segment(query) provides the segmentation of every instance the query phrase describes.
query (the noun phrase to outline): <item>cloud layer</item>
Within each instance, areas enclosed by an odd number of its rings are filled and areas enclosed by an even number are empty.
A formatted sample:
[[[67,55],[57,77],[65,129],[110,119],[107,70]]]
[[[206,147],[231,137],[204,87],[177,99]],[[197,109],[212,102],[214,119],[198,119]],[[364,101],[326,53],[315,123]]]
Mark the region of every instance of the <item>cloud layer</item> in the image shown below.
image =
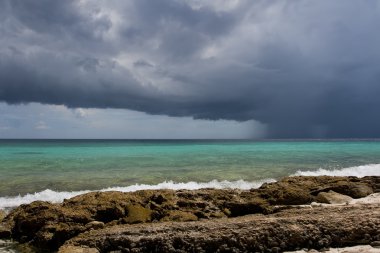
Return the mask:
[[[241,122],[222,120],[215,121],[205,120],[194,120],[189,117],[171,117],[160,115],[148,115],[144,113],[122,109],[81,109],[83,108],[70,109],[61,105],[42,105],[38,103],[31,103],[27,105],[8,105],[4,103],[0,103],[0,138],[19,138],[23,139],[34,138],[42,139],[46,138],[51,139],[128,139],[235,139],[262,138],[265,134],[265,126],[251,120],[249,121]]]
[[[380,4],[377,0],[350,1],[272,1],[224,0],[212,1],[186,0],[93,1],[3,0],[0,5],[0,100],[11,104],[35,102],[62,105],[72,108],[124,108],[155,114],[174,116],[188,116],[201,119],[223,119],[241,121],[256,120],[268,125],[268,137],[380,137],[380,119],[378,115],[380,87],[380,35],[377,31],[380,24]]]

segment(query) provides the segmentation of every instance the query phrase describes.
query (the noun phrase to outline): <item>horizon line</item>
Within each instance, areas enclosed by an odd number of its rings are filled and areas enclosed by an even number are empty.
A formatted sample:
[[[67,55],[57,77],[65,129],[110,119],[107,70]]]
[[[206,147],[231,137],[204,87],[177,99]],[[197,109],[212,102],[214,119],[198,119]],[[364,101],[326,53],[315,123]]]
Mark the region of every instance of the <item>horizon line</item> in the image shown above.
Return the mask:
[[[374,138],[251,138],[192,138],[0,138],[0,141],[9,141],[16,140],[14,141],[27,140],[58,140],[62,141],[66,140],[91,141],[151,141],[189,141],[193,140],[200,141],[339,141],[343,140],[362,141],[369,141],[380,140],[380,138],[376,137]]]

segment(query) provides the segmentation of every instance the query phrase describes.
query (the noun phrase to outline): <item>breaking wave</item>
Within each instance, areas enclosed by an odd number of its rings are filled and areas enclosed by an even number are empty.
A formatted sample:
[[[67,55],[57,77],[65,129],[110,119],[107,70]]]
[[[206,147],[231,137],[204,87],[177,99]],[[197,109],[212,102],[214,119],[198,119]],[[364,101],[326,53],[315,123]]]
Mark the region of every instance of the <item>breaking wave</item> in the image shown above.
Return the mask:
[[[367,164],[369,165],[364,165],[358,166],[339,169],[330,170],[321,168],[317,170],[313,171],[298,171],[293,175],[300,176],[319,176],[323,175],[332,176],[354,176],[358,177],[373,176],[380,176],[380,164]]]
[[[131,192],[141,190],[148,190],[171,189],[175,190],[184,189],[193,190],[205,188],[223,189],[224,188],[248,190],[247,189],[260,187],[264,182],[274,182],[274,179],[269,179],[260,181],[250,182],[242,180],[232,181],[223,181],[213,180],[209,182],[201,183],[203,182],[194,182],[178,183],[171,181],[166,181],[155,185],[139,184],[123,187],[112,187],[99,190],[100,191],[112,191]],[[27,204],[39,200],[57,203],[61,202],[65,199],[72,198],[72,197],[90,192],[89,190],[77,191],[67,192],[69,191],[56,191],[48,189],[39,192],[29,194],[10,197],[0,197],[0,209],[7,210],[23,204]]]
[[[98,190],[101,191],[112,191],[131,192],[141,190],[148,190],[170,189],[177,190],[184,189],[193,190],[205,188],[223,189],[225,188],[247,190],[247,189],[258,188],[264,183],[276,181],[273,179],[268,179],[264,180],[251,182],[243,180],[231,181],[223,181],[213,180],[209,182],[187,182],[179,183],[171,181],[166,181],[155,185],[143,184],[139,184],[123,187],[112,187]],[[68,192],[70,191],[56,191],[47,189],[40,192],[32,193],[29,194],[9,197],[0,197],[0,210],[8,210],[23,204],[27,204],[39,200],[57,203],[61,202],[65,199],[71,198],[75,196],[91,192],[90,190],[76,191]],[[330,170],[321,168],[313,171],[298,171],[292,176],[320,176],[324,175],[331,176],[354,176],[358,177],[371,176],[380,176],[380,164],[367,164],[369,165],[364,165],[339,169]]]

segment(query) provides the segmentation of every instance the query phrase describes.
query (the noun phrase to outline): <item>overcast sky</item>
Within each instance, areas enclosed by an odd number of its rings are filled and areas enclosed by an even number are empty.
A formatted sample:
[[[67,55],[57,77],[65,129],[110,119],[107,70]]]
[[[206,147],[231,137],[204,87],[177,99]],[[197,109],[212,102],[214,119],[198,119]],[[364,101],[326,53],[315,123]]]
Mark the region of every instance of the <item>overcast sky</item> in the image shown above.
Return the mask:
[[[380,137],[380,0],[333,0],[329,1],[311,0],[274,1],[270,0],[110,0],[106,1],[0,0],[0,138],[247,138],[363,138]]]

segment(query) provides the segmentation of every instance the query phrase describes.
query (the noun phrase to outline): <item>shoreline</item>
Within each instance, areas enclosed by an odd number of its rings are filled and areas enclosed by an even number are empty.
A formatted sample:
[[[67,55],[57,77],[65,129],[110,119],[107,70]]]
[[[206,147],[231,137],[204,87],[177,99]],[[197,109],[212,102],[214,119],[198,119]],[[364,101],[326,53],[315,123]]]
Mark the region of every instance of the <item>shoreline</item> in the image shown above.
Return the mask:
[[[250,246],[249,251],[278,252],[304,249],[318,249],[376,243],[380,238],[380,176],[358,178],[354,177],[309,176],[285,177],[275,183],[264,183],[260,188],[248,190],[216,189],[184,190],[146,190],[126,193],[118,192],[92,192],[77,196],[57,204],[40,201],[18,207],[10,212],[4,219],[0,226],[0,239],[7,237],[38,249],[57,250],[66,253],[68,248],[76,247],[75,252],[106,252],[114,250],[141,252],[153,245],[161,245],[156,251],[152,248],[151,252],[186,252],[190,249],[195,252],[207,251],[213,244],[213,250],[223,252],[245,252]],[[285,235],[299,233],[298,241],[294,242]],[[222,238],[239,238],[224,245]],[[118,238],[111,247],[105,243],[113,238]],[[339,236],[347,233],[353,235],[347,240]],[[325,238],[321,231],[330,231],[330,237]],[[367,224],[361,231],[354,229]],[[272,231],[265,234],[256,229],[261,227],[261,231]],[[328,223],[324,222],[326,216],[330,217]]]

